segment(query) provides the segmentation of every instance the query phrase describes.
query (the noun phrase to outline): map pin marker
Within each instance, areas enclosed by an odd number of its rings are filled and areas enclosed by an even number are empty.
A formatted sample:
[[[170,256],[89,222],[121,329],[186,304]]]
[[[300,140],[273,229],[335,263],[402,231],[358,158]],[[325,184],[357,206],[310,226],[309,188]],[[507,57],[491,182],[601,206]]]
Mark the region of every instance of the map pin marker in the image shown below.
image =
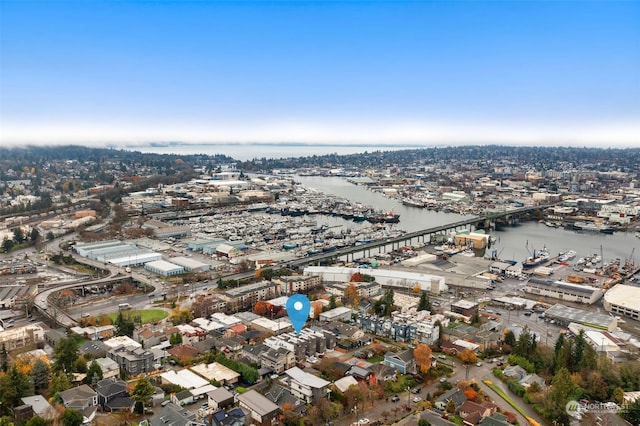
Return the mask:
[[[300,335],[301,331],[305,324],[310,312],[310,302],[308,298],[301,294],[295,294],[290,296],[286,304],[286,310],[289,317],[297,334]]]

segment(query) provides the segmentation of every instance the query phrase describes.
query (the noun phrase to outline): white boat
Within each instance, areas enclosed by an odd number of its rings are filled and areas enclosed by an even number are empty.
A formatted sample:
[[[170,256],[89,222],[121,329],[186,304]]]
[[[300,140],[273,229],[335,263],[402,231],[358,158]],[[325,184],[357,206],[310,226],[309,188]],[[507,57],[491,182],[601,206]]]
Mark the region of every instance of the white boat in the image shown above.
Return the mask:
[[[575,250],[566,250],[568,251],[561,252],[558,257],[558,261],[563,262],[574,259],[576,255],[577,254]]]

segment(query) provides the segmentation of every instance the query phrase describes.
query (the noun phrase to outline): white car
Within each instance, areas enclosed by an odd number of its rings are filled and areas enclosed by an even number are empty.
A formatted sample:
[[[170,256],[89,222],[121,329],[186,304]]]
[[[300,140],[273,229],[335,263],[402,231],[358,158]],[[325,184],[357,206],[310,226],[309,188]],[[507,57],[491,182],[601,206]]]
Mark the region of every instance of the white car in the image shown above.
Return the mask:
[[[422,399],[421,397],[417,396],[413,398],[413,402],[416,403],[421,401]]]
[[[361,425],[364,425],[369,423],[370,422],[368,418],[362,418],[364,419],[360,419],[358,423]]]

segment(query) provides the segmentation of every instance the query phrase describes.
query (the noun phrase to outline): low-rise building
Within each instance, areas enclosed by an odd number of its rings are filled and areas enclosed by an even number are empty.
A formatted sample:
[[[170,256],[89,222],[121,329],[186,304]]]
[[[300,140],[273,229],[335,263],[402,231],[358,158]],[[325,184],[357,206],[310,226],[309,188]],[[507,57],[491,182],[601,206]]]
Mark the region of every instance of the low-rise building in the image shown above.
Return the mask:
[[[345,307],[338,307],[331,310],[321,313],[319,317],[320,321],[326,321],[324,322],[335,321],[347,321],[351,320],[351,318],[353,311],[352,309]]]
[[[330,382],[311,374],[305,372],[296,366],[285,371],[286,378],[283,380],[293,395],[303,400],[307,403],[317,403],[321,398],[326,398],[329,391]]]
[[[11,328],[0,331],[0,346],[4,345],[7,351],[12,351],[16,349],[38,344],[44,341],[44,329],[39,324],[35,323],[19,327]]]
[[[238,395],[238,400],[240,407],[247,409],[251,414],[251,423],[261,426],[269,426],[275,423],[280,412],[280,407],[253,389],[243,394]]]
[[[609,312],[615,315],[622,315],[637,320],[640,318],[640,288],[636,286],[617,284],[606,292],[604,296],[604,308]]]
[[[274,349],[269,347],[267,351],[263,351],[260,355],[260,361],[259,365],[263,368],[271,369],[272,372],[281,373],[295,366],[295,356],[293,352],[283,348]]]
[[[398,352],[389,352],[385,354],[383,363],[388,366],[393,368],[397,370],[402,374],[406,374],[410,372],[414,372],[416,366],[415,359],[413,355],[413,350],[409,349],[404,351]]]
[[[190,368],[190,370],[200,375],[209,381],[215,381],[222,384],[233,384],[238,382],[240,374],[229,368],[219,363],[215,362],[208,364],[199,364]]]
[[[478,313],[478,303],[465,300],[459,300],[451,304],[451,311],[453,312],[470,318],[471,317]]]
[[[537,296],[541,296],[565,300],[565,301],[592,304],[596,303],[603,295],[603,291],[599,288],[587,285],[577,284],[561,281],[556,281],[544,279],[532,278],[524,286],[524,291]]]
[[[136,375],[153,371],[155,369],[154,364],[154,355],[151,351],[140,348],[124,347],[125,346],[108,350],[107,356],[114,361],[117,362],[121,369],[131,375]]]

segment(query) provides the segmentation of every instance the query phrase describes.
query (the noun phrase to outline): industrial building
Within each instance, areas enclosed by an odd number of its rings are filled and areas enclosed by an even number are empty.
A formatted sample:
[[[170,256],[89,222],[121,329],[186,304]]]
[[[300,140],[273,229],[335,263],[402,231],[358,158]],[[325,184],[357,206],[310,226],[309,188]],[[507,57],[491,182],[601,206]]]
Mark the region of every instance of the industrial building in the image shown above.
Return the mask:
[[[451,306],[451,311],[455,313],[460,314],[469,318],[478,313],[479,308],[478,303],[465,300],[459,300],[452,303]]]
[[[82,244],[77,244],[73,246],[72,250],[79,255],[95,261],[106,263],[110,263],[121,267],[142,265],[149,262],[161,260],[162,256],[158,253],[145,249],[140,248],[133,244],[126,243],[116,240],[110,240],[96,243]]]
[[[577,284],[560,281],[547,280],[535,278],[531,278],[526,284],[524,288],[525,292],[541,296],[555,298],[577,303],[593,304],[599,300],[604,294],[601,289],[587,285]]]
[[[184,267],[173,263],[162,260],[155,261],[149,262],[144,265],[144,269],[149,271],[155,274],[163,276],[169,276],[178,275],[184,273],[185,271]]]
[[[412,272],[382,269],[367,269],[366,273],[374,278],[382,287],[389,288],[399,288],[410,291],[419,286],[422,291],[427,291],[433,294],[439,294],[448,290],[444,277],[440,276],[416,272]],[[318,275],[323,282],[349,282],[355,273],[362,273],[362,269],[356,268],[311,266],[304,269],[304,275]]]
[[[615,331],[617,327],[617,319],[612,316],[583,310],[569,307],[561,304],[557,304],[545,311],[545,320],[554,320],[561,324],[566,325],[573,322],[574,323],[585,325],[609,331]]]
[[[210,269],[210,265],[196,260],[185,257],[174,257],[170,259],[170,262],[183,267],[185,272],[205,272]]]
[[[640,287],[618,284],[607,291],[604,296],[604,307],[607,311],[617,315],[623,315],[638,320],[640,313]]]

